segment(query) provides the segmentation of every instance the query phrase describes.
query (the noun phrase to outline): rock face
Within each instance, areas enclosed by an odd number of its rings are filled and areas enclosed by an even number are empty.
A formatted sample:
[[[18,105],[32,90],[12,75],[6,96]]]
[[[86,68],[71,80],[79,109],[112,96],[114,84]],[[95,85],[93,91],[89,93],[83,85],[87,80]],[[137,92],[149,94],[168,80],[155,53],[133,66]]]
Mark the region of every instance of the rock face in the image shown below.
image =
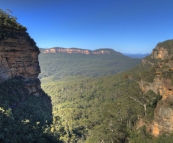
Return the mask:
[[[114,50],[110,49],[98,49],[93,51],[85,49],[71,48],[62,48],[56,47],[58,48],[54,48],[46,49],[40,48],[40,52],[43,53],[66,53],[71,54],[76,53],[89,55],[90,54],[111,54],[111,52],[115,52]]]
[[[173,98],[173,87],[170,80],[168,79],[162,79],[162,85],[159,90],[160,94],[162,97],[161,101],[159,101],[156,107],[154,114],[154,120],[152,126],[152,133],[154,136],[158,136],[163,133],[166,132],[172,132],[173,130]]]
[[[39,50],[35,43],[29,36],[25,31],[21,31],[14,29],[9,28],[3,29],[5,28],[0,28],[0,33],[5,35],[3,39],[0,39],[0,82],[2,82],[8,79],[15,77],[23,77],[23,81],[25,86],[28,90],[30,95],[31,94],[35,94],[37,96],[39,95],[40,87],[40,80],[37,78],[39,73],[40,73],[40,69],[38,59]]]
[[[150,57],[151,58],[150,60],[146,59],[143,60],[143,64],[147,63],[155,67],[155,75],[154,79],[152,83],[149,83],[144,81],[140,81],[139,83],[141,90],[145,93],[149,90],[151,90],[157,94],[160,94],[163,98],[158,102],[154,112],[154,119],[151,125],[151,131],[152,135],[157,136],[158,136],[166,132],[167,133],[171,133],[173,130],[173,85],[172,81],[173,73],[173,57],[172,59],[173,54],[171,49],[173,48],[173,41],[170,41],[170,40],[159,44],[162,46],[158,45],[153,51]]]
[[[155,51],[154,49],[152,53],[152,58],[156,59],[160,59],[158,58],[163,59],[164,59],[168,57],[168,52],[165,48],[161,47],[156,47]]]

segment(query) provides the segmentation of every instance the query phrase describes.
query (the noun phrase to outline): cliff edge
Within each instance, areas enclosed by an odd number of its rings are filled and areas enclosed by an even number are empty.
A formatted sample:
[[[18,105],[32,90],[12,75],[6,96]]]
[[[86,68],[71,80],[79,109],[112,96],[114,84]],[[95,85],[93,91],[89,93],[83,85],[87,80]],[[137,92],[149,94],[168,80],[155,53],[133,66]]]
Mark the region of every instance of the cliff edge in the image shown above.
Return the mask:
[[[87,55],[94,54],[94,55],[107,54],[115,53],[120,54],[120,53],[115,51],[112,49],[106,49],[108,48],[102,49],[98,49],[93,51],[91,50],[86,49],[74,48],[65,48],[59,47],[56,47],[47,49],[40,48],[40,52],[45,54],[46,53],[59,53],[74,54],[83,54]]]
[[[7,13],[1,10],[0,13],[1,13],[0,20],[0,82],[2,82],[8,79],[15,77],[22,77],[23,79],[24,86],[28,89],[29,93],[29,94],[33,94],[37,96],[39,96],[40,86],[40,80],[37,78],[39,73],[40,73],[40,69],[38,59],[39,50],[34,41],[29,35],[26,31],[26,28],[17,23],[15,18],[11,16]]]
[[[152,51],[151,55],[144,59],[143,58],[142,64],[145,65],[149,65],[154,69],[153,72],[152,82],[145,81],[145,79],[144,79],[140,81],[140,85],[142,92],[146,93],[147,91],[151,90],[157,94],[160,94],[161,98],[160,102],[159,100],[158,102],[154,112],[154,117],[153,121],[150,126],[150,130],[152,134],[152,135],[157,136],[161,135],[164,133],[172,133],[173,129],[173,40],[168,40],[157,44],[156,48]]]

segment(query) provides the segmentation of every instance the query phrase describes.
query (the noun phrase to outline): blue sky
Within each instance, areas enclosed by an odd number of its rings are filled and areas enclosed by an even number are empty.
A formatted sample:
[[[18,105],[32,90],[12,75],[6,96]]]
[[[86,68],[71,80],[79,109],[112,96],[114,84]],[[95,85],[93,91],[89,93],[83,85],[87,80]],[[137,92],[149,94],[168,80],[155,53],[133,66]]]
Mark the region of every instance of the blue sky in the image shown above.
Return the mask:
[[[173,0],[0,0],[0,8],[4,10],[9,9],[13,12],[12,14],[18,18],[18,22],[27,27],[30,35],[36,42],[38,47],[43,48],[49,48],[58,46],[68,48],[73,47],[94,50],[100,48],[110,48],[123,53],[150,53],[157,43],[163,41],[170,39],[173,39]]]

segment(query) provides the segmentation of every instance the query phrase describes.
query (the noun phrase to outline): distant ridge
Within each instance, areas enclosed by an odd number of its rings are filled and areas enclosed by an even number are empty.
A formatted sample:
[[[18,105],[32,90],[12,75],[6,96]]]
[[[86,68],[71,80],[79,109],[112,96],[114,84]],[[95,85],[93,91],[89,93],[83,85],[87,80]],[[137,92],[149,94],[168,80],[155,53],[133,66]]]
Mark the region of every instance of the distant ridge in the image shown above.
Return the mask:
[[[43,53],[65,53],[72,54],[76,53],[88,55],[91,54],[109,54],[113,53],[116,54],[114,53],[118,54],[122,54],[119,52],[117,52],[112,49],[106,48],[97,49],[92,51],[92,50],[85,49],[75,48],[65,48],[59,47],[56,47],[47,49],[40,48],[40,52]]]
[[[58,48],[44,49],[40,49],[41,54],[39,56],[39,60],[40,66],[42,71],[39,76],[40,79],[47,78],[47,80],[50,76],[53,80],[58,79],[60,79],[67,76],[78,76],[95,77],[109,75],[118,73],[126,70],[134,66],[135,66],[141,62],[141,59],[133,59],[126,56],[125,56],[119,52],[117,52],[112,49],[98,49],[93,51],[85,49],[71,48],[60,48],[56,47]]]

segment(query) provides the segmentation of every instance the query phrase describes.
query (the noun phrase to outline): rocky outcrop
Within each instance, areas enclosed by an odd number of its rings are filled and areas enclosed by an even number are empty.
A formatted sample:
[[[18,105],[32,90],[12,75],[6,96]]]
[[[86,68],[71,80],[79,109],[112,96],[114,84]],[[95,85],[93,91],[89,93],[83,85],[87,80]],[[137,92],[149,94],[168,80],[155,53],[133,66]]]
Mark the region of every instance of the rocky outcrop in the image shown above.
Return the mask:
[[[173,54],[171,50],[173,48],[172,45],[173,42],[170,40],[168,41],[161,43],[159,43],[153,51],[150,57],[147,58],[143,60],[143,65],[145,64],[149,64],[154,67],[155,67],[155,75],[154,79],[152,83],[146,82],[142,80],[139,83],[140,87],[143,92],[143,93],[147,93],[147,91],[151,90],[157,94],[160,94],[163,98],[158,102],[154,112],[154,119],[150,127],[150,130],[153,136],[158,136],[164,133],[171,133],[173,130],[173,85],[172,80],[173,72],[173,61],[172,56]]]
[[[161,101],[159,101],[154,112],[154,118],[152,126],[152,133],[154,136],[158,136],[163,133],[165,132],[169,132],[169,133],[173,131],[173,87],[171,83],[170,79],[162,79],[162,88],[160,88],[160,94],[162,97]]]
[[[156,47],[153,51],[151,55],[151,57],[155,59],[160,59],[158,58],[163,59],[164,59],[168,58],[169,54],[168,56],[168,50],[164,49],[166,48],[160,47]]]
[[[0,82],[2,82],[8,79],[15,77],[23,77],[23,81],[25,86],[28,90],[29,94],[33,94],[37,96],[39,96],[40,86],[40,80],[37,78],[39,73],[40,73],[40,69],[38,59],[39,50],[34,41],[29,36],[25,31],[22,31],[10,28],[0,28],[0,31],[1,35],[4,34],[4,37],[0,39]]]
[[[97,55],[98,54],[108,54],[115,53],[115,51],[111,49],[98,49],[93,51],[86,49],[72,48],[64,48],[56,47],[58,48],[54,48],[46,49],[40,48],[40,52],[43,53],[64,53],[71,54],[75,53],[82,54],[87,54],[85,55],[93,54]]]
[[[173,130],[173,94],[173,86],[171,86],[170,81],[171,80],[167,80],[163,79],[161,80],[155,79],[153,83],[150,83],[142,81],[140,83],[141,90],[145,93],[147,93],[147,91],[151,90],[157,94],[160,94],[162,97],[161,101],[158,102],[154,112],[154,119],[150,127],[150,128],[152,135],[157,136],[158,136],[166,132],[172,132]]]
[[[141,91],[145,94],[150,90],[151,90],[156,94],[160,94],[162,92],[163,88],[163,84],[160,80],[156,79],[153,79],[155,80],[151,83],[141,80],[142,81],[138,82],[140,86]]]

